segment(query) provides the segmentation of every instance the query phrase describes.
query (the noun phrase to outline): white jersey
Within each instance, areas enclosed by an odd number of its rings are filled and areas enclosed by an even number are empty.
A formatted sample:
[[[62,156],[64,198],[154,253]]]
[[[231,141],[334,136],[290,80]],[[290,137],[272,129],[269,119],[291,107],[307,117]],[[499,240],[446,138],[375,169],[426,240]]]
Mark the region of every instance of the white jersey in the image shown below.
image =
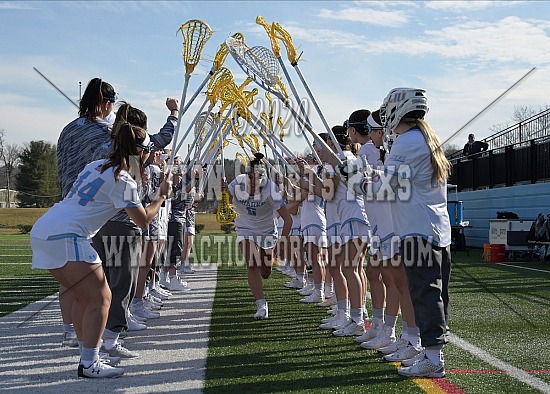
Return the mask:
[[[298,208],[298,212],[296,215],[292,214],[290,215],[292,220],[291,230],[294,230],[299,231],[301,227],[301,208]]]
[[[380,185],[373,185],[375,190],[364,196],[364,207],[371,225],[372,239],[371,246],[371,253],[380,252],[383,260],[391,258],[398,250],[391,242],[392,237],[395,235],[392,216],[392,203],[382,196],[378,200],[376,192],[380,187]],[[370,141],[360,146],[359,155],[365,157],[367,162],[374,167],[379,167],[383,164],[380,157],[380,150]]]
[[[301,213],[302,231],[312,226],[317,227],[321,229],[326,229],[327,221],[325,214],[325,209],[326,201],[322,198],[318,196],[313,193],[309,193],[306,199],[302,201]],[[323,168],[320,164],[316,169],[317,174],[320,178],[322,176],[321,172]]]
[[[337,185],[333,201],[337,202],[338,206],[337,213],[340,220],[340,226],[343,226],[349,222],[359,222],[366,225],[369,224],[367,216],[364,209],[364,201],[362,195],[355,195],[351,193],[348,193],[348,188],[341,180]],[[344,151],[345,159],[355,159],[355,156],[349,151]],[[332,168],[333,173],[328,176],[337,176]]]
[[[51,207],[33,226],[31,233],[31,237],[45,240],[58,239],[70,237],[80,237],[91,239],[107,221],[122,209],[138,207],[142,205],[138,194],[136,181],[125,171],[121,171],[117,181],[114,177],[114,166],[100,173],[100,168],[106,160],[98,160],[85,166],[78,176],[67,196],[60,202]]]
[[[248,194],[249,187],[248,174],[241,174],[234,179],[228,186],[228,191],[233,197],[232,203],[235,210],[238,214],[235,220],[236,231],[238,235],[277,235],[277,211],[281,206],[281,196],[274,182],[266,178],[263,179],[259,191],[256,195],[252,196]]]
[[[380,149],[376,147],[372,141],[369,141],[362,145],[358,153],[360,157],[361,156],[365,157],[368,163],[373,167],[377,167],[383,164],[381,160]]]
[[[401,239],[407,236],[419,236],[440,247],[445,247],[451,244],[451,230],[447,207],[447,193],[446,182],[438,183],[433,182],[433,166],[430,159],[430,151],[420,129],[412,129],[402,134],[395,141],[385,165],[388,171],[396,171],[398,178],[393,180],[399,182],[398,188],[394,189],[398,193],[393,206],[393,216],[394,228]]]

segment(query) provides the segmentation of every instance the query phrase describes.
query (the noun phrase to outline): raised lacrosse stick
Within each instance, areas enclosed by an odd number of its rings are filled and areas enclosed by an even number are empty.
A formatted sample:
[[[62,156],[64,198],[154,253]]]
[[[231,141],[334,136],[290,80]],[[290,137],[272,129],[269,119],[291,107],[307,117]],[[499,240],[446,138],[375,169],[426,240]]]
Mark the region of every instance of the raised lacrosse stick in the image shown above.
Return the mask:
[[[185,114],[196,98],[200,93],[203,88],[214,75],[222,67],[229,52],[225,42],[220,45],[220,46],[214,58],[212,67],[211,69],[201,84],[190,99],[185,105],[181,112],[182,116]],[[244,39],[244,35],[241,33],[236,33],[231,36],[238,39]]]
[[[282,149],[292,158],[296,160],[296,156],[285,146],[266,130],[266,128],[252,112],[248,108],[254,101],[253,97],[257,94],[257,89],[254,89],[250,92],[244,92],[236,86],[234,82],[224,86],[222,93],[222,101],[226,101],[234,105],[238,116],[242,118],[251,126],[258,131],[273,151],[276,150],[271,142],[269,137]],[[288,162],[282,157],[281,158],[288,166]],[[291,167],[293,173],[297,174],[297,172]]]
[[[292,81],[282,59],[280,51],[280,47],[272,25],[267,24],[262,16],[258,16],[256,19],[256,23],[264,27],[270,40],[273,52],[284,74],[292,93],[294,96],[298,104],[300,112],[306,121],[311,127],[311,123],[307,114],[304,106],[301,101],[295,86]],[[322,162],[305,133],[302,133],[307,144],[315,158],[318,164],[321,164]],[[334,139],[332,143],[335,143]],[[339,147],[339,144],[335,145]]]
[[[226,188],[221,188],[220,198],[218,202],[218,208],[216,214],[216,218],[219,224],[228,224],[233,222],[236,218],[237,214],[230,202],[230,197],[228,192]],[[222,182],[226,183],[225,167],[223,151],[224,149],[223,142],[220,146],[221,173],[222,177]]]
[[[260,46],[249,48],[243,41],[228,37],[226,43],[233,57],[242,70],[264,89],[273,94],[282,101],[297,121],[304,124],[304,128],[312,135],[316,143],[323,147],[338,165],[342,165],[342,160],[332,150],[321,137],[318,136],[312,128],[292,107],[290,102],[278,75],[278,64],[273,54],[269,49]],[[337,149],[340,149],[339,144],[336,144]]]
[[[211,102],[206,112],[210,113],[218,101],[220,96],[220,92],[224,85],[228,83],[232,80],[232,75],[230,70],[224,67],[217,70],[208,85],[205,99],[203,103],[177,146],[176,151],[177,152],[187,137],[191,129],[195,127],[195,124],[198,120],[203,109],[208,102]],[[198,139],[195,134],[196,139],[193,141],[192,146],[196,145]],[[186,162],[189,158],[189,154],[186,159]]]
[[[299,67],[298,62],[299,58],[296,57],[296,51],[290,35],[281,25],[276,22],[272,22],[272,28],[268,34],[272,35],[283,42],[287,50],[287,56],[289,60],[299,77],[322,122],[328,134],[339,153],[343,154],[342,150],[335,136],[327,122],[304,77]],[[285,72],[290,85],[292,85],[289,75]]]
[[[176,146],[183,113],[182,109],[184,105],[189,82],[191,75],[199,61],[202,52],[206,43],[211,37],[213,32],[207,23],[200,20],[193,19],[188,21],[181,25],[177,32],[182,32],[183,40],[183,48],[182,55],[185,66],[185,77],[180,104],[178,119],[175,132],[173,137],[172,154],[168,163],[168,169],[173,163],[173,157],[177,154]]]

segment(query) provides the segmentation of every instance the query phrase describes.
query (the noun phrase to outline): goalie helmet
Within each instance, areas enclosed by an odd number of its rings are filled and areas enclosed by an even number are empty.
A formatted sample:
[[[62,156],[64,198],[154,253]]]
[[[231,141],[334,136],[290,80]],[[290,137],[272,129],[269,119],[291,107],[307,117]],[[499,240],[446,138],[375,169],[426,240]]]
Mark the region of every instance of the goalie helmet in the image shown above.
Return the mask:
[[[425,115],[428,111],[426,91],[422,89],[410,88],[396,88],[391,90],[384,100],[380,108],[380,118],[387,134],[393,133],[395,129],[403,118],[407,117],[417,119],[423,119]]]

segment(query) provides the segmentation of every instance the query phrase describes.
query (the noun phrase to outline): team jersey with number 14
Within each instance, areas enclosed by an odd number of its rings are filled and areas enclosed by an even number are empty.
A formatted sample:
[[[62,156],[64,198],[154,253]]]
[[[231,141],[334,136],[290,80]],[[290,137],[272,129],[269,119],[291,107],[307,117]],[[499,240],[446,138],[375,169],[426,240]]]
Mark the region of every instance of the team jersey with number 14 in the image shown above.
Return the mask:
[[[121,209],[138,207],[142,205],[137,190],[137,184],[126,171],[121,171],[118,180],[115,180],[114,173],[116,167],[112,167],[101,173],[100,170],[105,160],[99,160],[88,164],[79,174],[71,189],[65,198],[47,211],[34,225],[30,235],[35,238],[47,240],[76,236],[91,239],[107,221]]]

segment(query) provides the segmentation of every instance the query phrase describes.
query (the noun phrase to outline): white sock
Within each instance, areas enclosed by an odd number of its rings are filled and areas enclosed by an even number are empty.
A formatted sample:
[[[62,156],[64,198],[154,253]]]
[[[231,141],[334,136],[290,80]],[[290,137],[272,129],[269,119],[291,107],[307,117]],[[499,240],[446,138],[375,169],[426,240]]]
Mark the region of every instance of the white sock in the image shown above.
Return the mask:
[[[425,349],[426,355],[427,358],[433,363],[437,365],[438,363],[442,363],[443,361],[443,357],[442,348],[439,346],[435,346],[433,347],[428,347]]]
[[[109,350],[113,348],[116,344],[118,340],[119,336],[119,332],[114,332],[108,329],[105,329],[103,335],[102,340],[103,338],[103,344],[105,348],[105,349]]]
[[[84,368],[89,368],[99,357],[99,347],[92,348],[82,347],[81,356],[81,363]]]

